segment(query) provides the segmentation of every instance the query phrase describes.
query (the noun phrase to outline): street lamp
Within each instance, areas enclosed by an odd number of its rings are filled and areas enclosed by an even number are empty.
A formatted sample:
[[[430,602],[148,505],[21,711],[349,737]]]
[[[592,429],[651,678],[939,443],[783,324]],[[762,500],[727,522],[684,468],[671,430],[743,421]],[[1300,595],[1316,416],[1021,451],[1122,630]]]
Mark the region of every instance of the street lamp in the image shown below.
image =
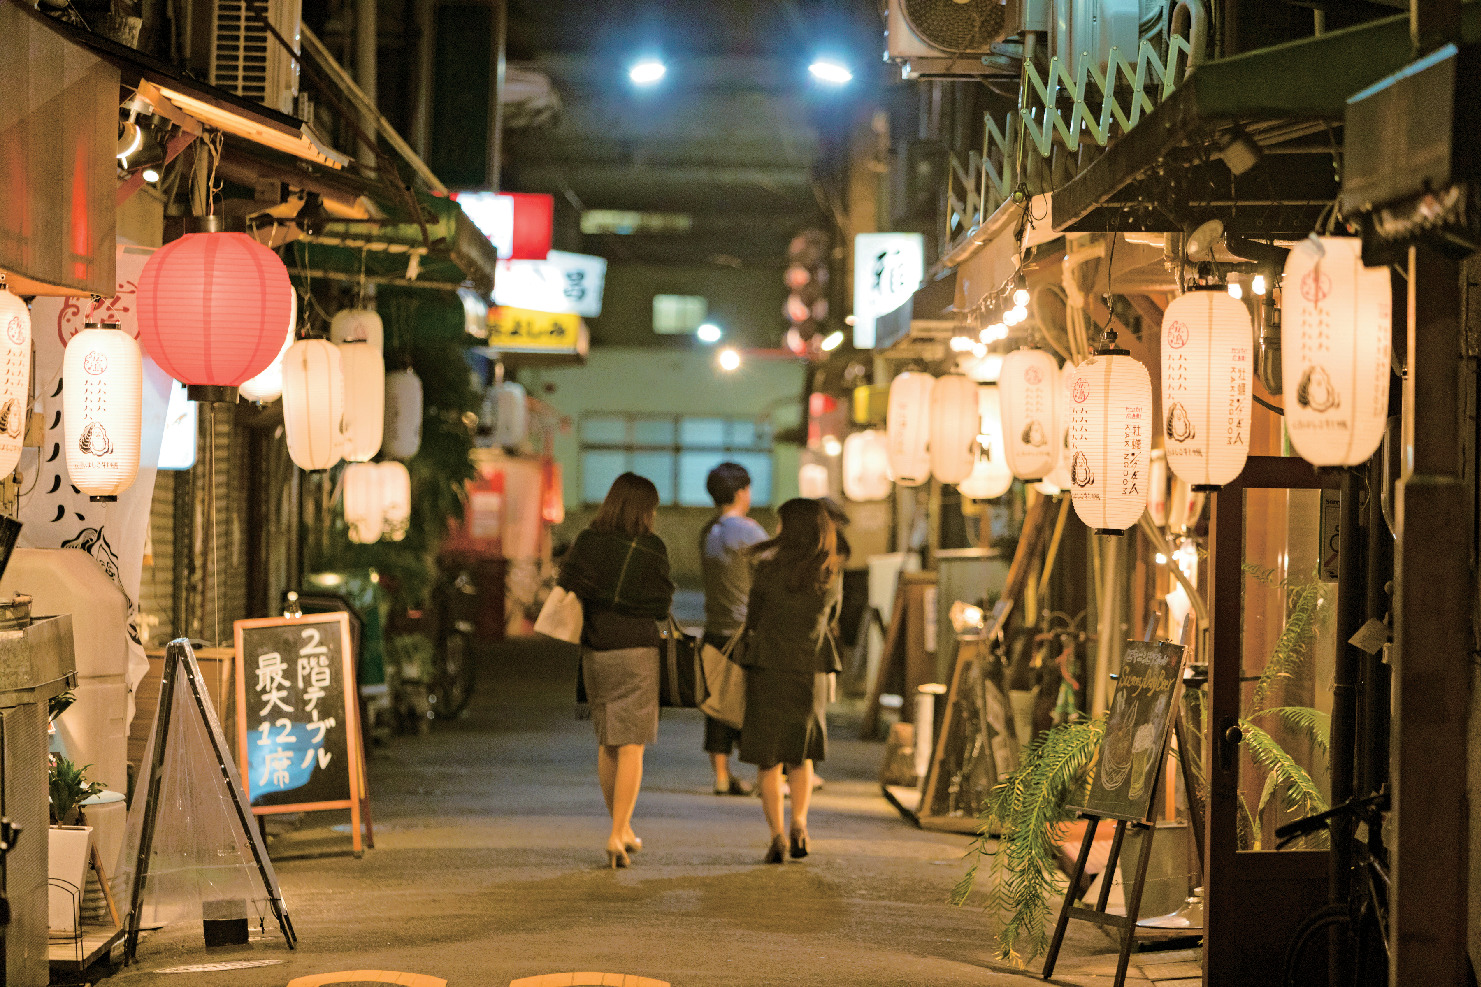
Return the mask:
[[[809,71],[815,79],[828,84],[838,86],[845,85],[853,79],[853,73],[842,63],[833,59],[825,58],[818,58],[809,67]]]
[[[655,58],[644,58],[635,63],[629,70],[629,78],[636,85],[645,86],[654,84],[661,80],[666,74],[666,67],[663,62]]]

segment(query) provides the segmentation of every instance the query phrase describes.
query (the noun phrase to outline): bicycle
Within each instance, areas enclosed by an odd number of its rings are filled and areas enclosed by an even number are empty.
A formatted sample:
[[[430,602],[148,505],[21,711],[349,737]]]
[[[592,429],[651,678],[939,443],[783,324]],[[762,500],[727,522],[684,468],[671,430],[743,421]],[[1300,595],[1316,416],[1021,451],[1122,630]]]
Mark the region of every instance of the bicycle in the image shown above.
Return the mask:
[[[1351,799],[1329,810],[1280,826],[1276,831],[1278,850],[1303,837],[1332,826],[1334,822],[1352,820],[1367,827],[1364,840],[1354,841],[1353,876],[1349,901],[1332,903],[1316,910],[1298,926],[1285,955],[1282,983],[1288,987],[1326,981],[1329,955],[1351,958],[1353,984],[1388,985],[1389,957],[1389,900],[1390,878],[1388,851],[1382,840],[1383,821],[1392,804],[1386,788],[1374,795]],[[1328,953],[1329,943],[1336,953]]]
[[[469,703],[476,684],[476,667],[474,650],[475,620],[478,605],[477,588],[469,572],[460,568],[452,578],[440,578],[436,591],[437,629],[437,644],[428,698],[432,714],[438,719],[449,720],[457,718]]]

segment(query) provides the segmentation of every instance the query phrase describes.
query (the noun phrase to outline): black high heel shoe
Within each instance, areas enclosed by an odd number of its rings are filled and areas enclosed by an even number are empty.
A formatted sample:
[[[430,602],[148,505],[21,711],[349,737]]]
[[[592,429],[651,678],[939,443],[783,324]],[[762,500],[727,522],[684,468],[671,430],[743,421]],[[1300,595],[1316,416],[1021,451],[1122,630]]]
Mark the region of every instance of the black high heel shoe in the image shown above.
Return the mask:
[[[764,861],[769,864],[780,864],[784,862],[786,850],[786,841],[781,835],[773,836]]]
[[[808,835],[805,828],[793,828],[790,833],[790,856],[795,859],[800,859],[808,856],[809,852],[808,845]]]

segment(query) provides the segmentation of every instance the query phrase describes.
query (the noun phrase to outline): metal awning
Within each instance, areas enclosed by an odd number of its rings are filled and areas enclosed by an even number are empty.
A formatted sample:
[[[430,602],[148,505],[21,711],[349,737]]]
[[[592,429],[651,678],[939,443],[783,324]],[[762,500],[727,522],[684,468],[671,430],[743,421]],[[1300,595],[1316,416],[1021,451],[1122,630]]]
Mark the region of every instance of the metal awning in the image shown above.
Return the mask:
[[[1412,56],[1408,17],[1401,15],[1303,40],[1203,64],[1166,100],[1052,196],[1053,227],[1060,232],[1187,231],[1208,220],[1220,219],[1231,234],[1261,234],[1310,232],[1337,197],[1343,111],[1348,97],[1407,64]],[[1468,3],[1464,16],[1464,36],[1467,41],[1481,37],[1481,10]]]

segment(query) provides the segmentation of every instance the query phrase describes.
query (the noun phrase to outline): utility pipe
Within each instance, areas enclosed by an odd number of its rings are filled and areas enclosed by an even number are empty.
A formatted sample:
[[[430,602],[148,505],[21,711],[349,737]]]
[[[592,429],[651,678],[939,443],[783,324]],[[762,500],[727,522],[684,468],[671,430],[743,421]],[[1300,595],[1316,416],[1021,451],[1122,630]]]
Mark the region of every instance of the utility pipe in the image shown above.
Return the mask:
[[[378,33],[377,0],[354,0],[356,80],[367,100],[361,111],[361,130],[373,141],[376,130],[378,113],[377,56]],[[373,175],[377,169],[376,149],[367,141],[361,141],[358,157],[364,170]]]

